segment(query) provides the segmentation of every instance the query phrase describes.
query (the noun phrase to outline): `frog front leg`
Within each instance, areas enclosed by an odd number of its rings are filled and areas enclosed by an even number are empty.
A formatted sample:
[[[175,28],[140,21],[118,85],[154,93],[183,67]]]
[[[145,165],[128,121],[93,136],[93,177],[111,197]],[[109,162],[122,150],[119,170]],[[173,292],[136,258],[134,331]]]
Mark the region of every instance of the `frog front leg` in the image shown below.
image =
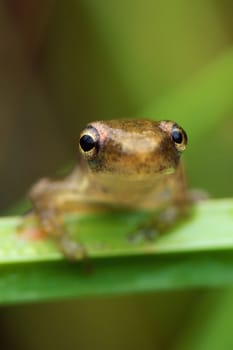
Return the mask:
[[[41,226],[46,235],[54,239],[63,253],[67,258],[72,260],[83,259],[86,255],[86,251],[84,246],[70,237],[64,224],[64,213],[71,212],[77,210],[78,204],[78,199],[77,186],[71,184],[70,181],[52,181],[48,179],[43,179],[34,185],[29,195],[31,201],[35,212],[38,215]]]
[[[185,201],[177,203],[172,203],[168,206],[164,208],[155,210],[155,212],[151,214],[147,221],[142,223],[138,226],[137,230],[131,233],[128,238],[133,244],[137,244],[141,242],[152,242],[156,240],[159,236],[167,232],[181,222],[189,217],[190,209],[190,203]]]

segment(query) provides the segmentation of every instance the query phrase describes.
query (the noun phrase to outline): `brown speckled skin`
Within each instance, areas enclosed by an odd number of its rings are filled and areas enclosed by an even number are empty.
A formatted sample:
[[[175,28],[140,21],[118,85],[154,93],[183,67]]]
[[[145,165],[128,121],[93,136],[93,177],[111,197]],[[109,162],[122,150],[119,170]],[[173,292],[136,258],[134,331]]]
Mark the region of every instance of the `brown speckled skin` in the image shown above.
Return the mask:
[[[129,175],[134,177],[156,174],[168,168],[175,168],[179,160],[179,155],[176,149],[170,139],[168,133],[161,129],[160,124],[146,120],[115,120],[107,122],[95,122],[90,125],[99,131],[100,141],[99,153],[95,157],[95,165],[92,170],[96,172],[125,175]]]
[[[59,220],[59,215],[71,210],[82,211],[92,211],[107,210],[120,207],[148,209],[153,210],[174,207],[178,208],[183,206],[187,199],[187,195],[182,166],[180,162],[181,149],[185,148],[187,141],[186,133],[182,131],[184,140],[182,146],[175,144],[171,136],[171,131],[176,123],[169,121],[158,122],[140,119],[141,120],[122,120],[100,121],[90,123],[81,135],[88,134],[92,135],[97,141],[96,150],[85,153],[80,148],[81,162],[68,177],[60,181],[52,181],[45,179],[40,180],[31,190],[30,195],[34,208],[39,215],[44,229],[47,233],[56,237],[62,237],[62,230]],[[65,246],[64,252],[69,255]]]

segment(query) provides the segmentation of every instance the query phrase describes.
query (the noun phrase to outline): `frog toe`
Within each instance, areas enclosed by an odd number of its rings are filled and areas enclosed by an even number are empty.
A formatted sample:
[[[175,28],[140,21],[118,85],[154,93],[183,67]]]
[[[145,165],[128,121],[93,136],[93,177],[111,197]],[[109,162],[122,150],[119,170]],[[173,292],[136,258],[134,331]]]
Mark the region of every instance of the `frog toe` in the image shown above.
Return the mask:
[[[66,258],[73,261],[78,260],[83,260],[87,257],[87,253],[85,247],[81,243],[73,241],[69,237],[65,236],[61,237],[61,238],[58,243],[59,245],[59,247]]]

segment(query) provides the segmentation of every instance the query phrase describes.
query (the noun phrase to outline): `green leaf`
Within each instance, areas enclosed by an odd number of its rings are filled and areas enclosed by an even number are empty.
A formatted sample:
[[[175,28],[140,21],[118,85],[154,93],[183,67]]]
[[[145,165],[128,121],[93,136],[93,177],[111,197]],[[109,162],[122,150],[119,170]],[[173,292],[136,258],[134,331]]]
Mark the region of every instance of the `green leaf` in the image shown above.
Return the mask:
[[[139,241],[133,244],[129,239],[129,234],[136,230],[140,222],[144,222],[151,214],[143,212],[117,213],[119,214],[87,216],[76,215],[67,217],[66,227],[71,235],[76,235],[78,226],[80,231],[80,239],[86,246],[89,256],[88,261],[74,263],[65,261],[52,241],[47,239],[29,240],[20,232],[19,227],[25,218],[16,217],[2,218],[0,222],[0,268],[1,272],[0,287],[0,302],[35,301],[44,299],[138,292],[153,290],[184,288],[188,288],[196,286],[213,286],[233,283],[233,198],[224,200],[212,200],[200,203],[194,207],[189,217],[169,232],[160,236],[152,242]],[[29,224],[36,227],[35,221]]]

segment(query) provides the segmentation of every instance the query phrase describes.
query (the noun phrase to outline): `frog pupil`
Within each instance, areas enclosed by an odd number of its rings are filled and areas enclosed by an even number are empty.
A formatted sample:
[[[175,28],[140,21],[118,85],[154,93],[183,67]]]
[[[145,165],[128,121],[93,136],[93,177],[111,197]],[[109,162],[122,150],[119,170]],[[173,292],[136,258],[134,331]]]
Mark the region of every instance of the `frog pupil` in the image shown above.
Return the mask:
[[[174,130],[173,132],[172,130],[172,138],[175,143],[180,144],[182,143],[183,139],[182,133],[178,130]]]
[[[87,152],[89,151],[95,147],[95,142],[93,138],[89,135],[83,135],[80,139],[80,145],[83,150],[83,151]]]

